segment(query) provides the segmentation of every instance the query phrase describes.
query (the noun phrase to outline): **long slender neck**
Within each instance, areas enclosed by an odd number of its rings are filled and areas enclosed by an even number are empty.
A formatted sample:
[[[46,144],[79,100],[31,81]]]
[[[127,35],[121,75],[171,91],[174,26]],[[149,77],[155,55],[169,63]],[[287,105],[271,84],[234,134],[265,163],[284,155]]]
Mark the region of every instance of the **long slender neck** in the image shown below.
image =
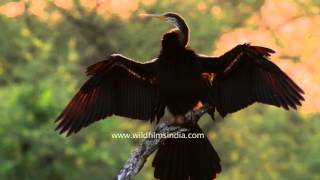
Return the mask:
[[[186,47],[188,45],[189,39],[189,29],[185,22],[183,20],[179,20],[176,25],[178,29],[181,33],[181,42],[184,47]]]

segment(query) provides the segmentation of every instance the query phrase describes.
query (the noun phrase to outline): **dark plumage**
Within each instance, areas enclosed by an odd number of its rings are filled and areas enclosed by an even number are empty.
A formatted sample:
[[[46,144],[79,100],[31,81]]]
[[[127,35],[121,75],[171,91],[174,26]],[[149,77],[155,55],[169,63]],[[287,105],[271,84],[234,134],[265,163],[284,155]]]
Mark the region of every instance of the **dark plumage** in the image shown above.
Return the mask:
[[[159,179],[170,180],[188,180],[188,176],[192,180],[210,180],[215,178],[217,173],[221,172],[220,159],[216,151],[215,151],[207,137],[199,139],[167,139],[158,151],[154,159],[152,164],[155,168],[154,176]],[[185,133],[186,138],[190,133],[204,133],[198,125],[193,126],[195,127],[191,127],[189,132]]]
[[[173,13],[166,13],[162,15],[150,15],[159,19],[163,19],[177,27],[163,35],[162,48],[158,58],[146,63],[140,63],[120,55],[112,55],[102,61],[88,67],[87,73],[90,77],[56,120],[58,124],[56,129],[61,133],[67,132],[67,136],[78,131],[82,128],[98,120],[114,115],[143,120],[159,120],[163,115],[166,107],[175,116],[182,116],[189,111],[194,109],[199,102],[210,105],[223,116],[235,112],[252,104],[258,102],[288,109],[296,109],[303,100],[303,91],[277,66],[267,58],[275,51],[268,48],[245,44],[237,46],[220,57],[211,57],[198,55],[192,50],[187,48],[189,34],[189,30],[182,17]],[[164,145],[160,147],[153,163],[155,170],[155,177],[167,180],[172,179],[210,179],[216,176],[221,170],[219,157],[206,137],[200,140],[183,139],[166,140]],[[202,132],[198,125],[191,128],[191,132]]]

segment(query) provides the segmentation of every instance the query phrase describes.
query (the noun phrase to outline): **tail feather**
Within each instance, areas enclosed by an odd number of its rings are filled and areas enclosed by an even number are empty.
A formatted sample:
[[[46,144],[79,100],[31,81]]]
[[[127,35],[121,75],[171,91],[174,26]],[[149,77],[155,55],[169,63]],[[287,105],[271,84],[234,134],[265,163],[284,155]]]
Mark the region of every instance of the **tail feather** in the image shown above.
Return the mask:
[[[155,169],[154,174],[155,178],[162,180],[207,180],[214,179],[217,173],[221,172],[220,160],[218,155],[211,144],[207,137],[199,139],[169,139],[165,140],[164,144],[160,146],[154,159],[152,164]],[[189,132],[185,133],[186,137],[190,133],[204,133],[197,124]]]

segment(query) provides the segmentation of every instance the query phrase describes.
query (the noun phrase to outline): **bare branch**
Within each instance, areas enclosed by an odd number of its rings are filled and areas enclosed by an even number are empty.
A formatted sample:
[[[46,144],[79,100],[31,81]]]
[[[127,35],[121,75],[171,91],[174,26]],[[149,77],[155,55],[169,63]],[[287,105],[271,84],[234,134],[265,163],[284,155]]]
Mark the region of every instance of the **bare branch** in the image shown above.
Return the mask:
[[[77,12],[81,15],[78,17],[71,12],[67,10],[56,5],[55,3],[51,2],[50,5],[54,8],[68,21],[77,29],[80,34],[86,41],[94,46],[97,51],[101,54],[109,54],[112,50],[111,46],[108,42],[104,41],[99,41],[99,39],[103,39],[107,36],[108,32],[108,29],[104,30],[101,26],[95,23],[94,19],[95,15],[91,13],[91,14],[85,12],[85,9],[81,6],[79,2],[77,3],[76,4],[76,8]],[[113,28],[108,28],[111,29]]]
[[[151,137],[144,139],[144,140],[139,147],[135,149],[126,163],[121,169],[115,179],[118,180],[129,180],[133,178],[141,170],[147,159],[160,145],[165,139],[163,138],[157,138]],[[155,129],[150,133],[155,134],[167,134],[179,132],[185,132],[189,130],[181,126],[172,126],[165,122],[158,125],[157,125]],[[191,122],[195,123],[199,120],[201,116],[211,109],[211,107],[209,106],[204,106],[199,109],[194,111],[192,111],[188,112],[185,116],[185,122],[189,123]]]

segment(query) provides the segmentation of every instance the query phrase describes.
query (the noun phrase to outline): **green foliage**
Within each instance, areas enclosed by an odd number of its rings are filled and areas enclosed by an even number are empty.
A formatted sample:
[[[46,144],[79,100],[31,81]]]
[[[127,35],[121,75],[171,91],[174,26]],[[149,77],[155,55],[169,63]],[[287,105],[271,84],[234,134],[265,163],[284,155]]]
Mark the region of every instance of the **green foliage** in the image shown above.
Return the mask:
[[[109,53],[121,53],[127,56],[145,61],[155,57],[159,51],[161,34],[167,30],[170,26],[156,21],[140,19],[136,12],[129,19],[125,20],[115,16],[103,17],[97,15],[83,14],[78,18],[83,24],[78,24],[63,16],[61,20],[56,22],[46,22],[33,15],[28,14],[14,19],[0,16],[1,31],[0,38],[0,170],[0,179],[112,179],[139,141],[134,141],[126,139],[111,139],[111,132],[134,132],[145,131],[151,127],[140,122],[127,120],[117,117],[112,117],[105,121],[98,122],[83,130],[78,134],[68,138],[59,135],[54,130],[54,119],[86,78],[84,74],[86,66],[99,60]],[[304,115],[297,113],[288,113],[278,109],[258,105],[214,123],[203,117],[202,125],[207,132],[215,147],[221,156],[223,166],[222,179],[319,179],[320,159],[319,153],[320,131],[320,114],[310,115]],[[179,1],[159,1],[151,6],[139,5],[149,12],[177,11],[186,17],[191,29],[192,36],[190,45],[200,53],[211,53],[214,48],[214,41],[221,36],[222,32],[239,27],[247,18],[264,3],[259,0],[233,1],[220,3],[223,12],[218,16],[207,16],[212,6],[216,5],[218,1],[206,1],[207,11],[196,11],[195,7],[199,1],[191,0],[182,5]],[[153,171],[150,164],[151,158],[136,179],[151,179]],[[234,11],[235,7],[240,7],[240,11]],[[92,31],[91,26],[97,28]]]
[[[318,148],[314,147],[319,139],[319,115],[304,117],[296,113],[284,113],[280,110],[273,108],[269,108],[259,111],[260,107],[256,107],[237,113],[226,120],[226,122],[218,123],[214,131],[210,131],[209,134],[217,148],[219,152],[222,152],[223,162],[226,172],[222,174],[221,179],[311,179],[315,179],[319,178],[319,174],[314,168],[320,166],[319,161],[319,153],[314,151]],[[221,136],[228,137],[228,141],[221,141]]]

